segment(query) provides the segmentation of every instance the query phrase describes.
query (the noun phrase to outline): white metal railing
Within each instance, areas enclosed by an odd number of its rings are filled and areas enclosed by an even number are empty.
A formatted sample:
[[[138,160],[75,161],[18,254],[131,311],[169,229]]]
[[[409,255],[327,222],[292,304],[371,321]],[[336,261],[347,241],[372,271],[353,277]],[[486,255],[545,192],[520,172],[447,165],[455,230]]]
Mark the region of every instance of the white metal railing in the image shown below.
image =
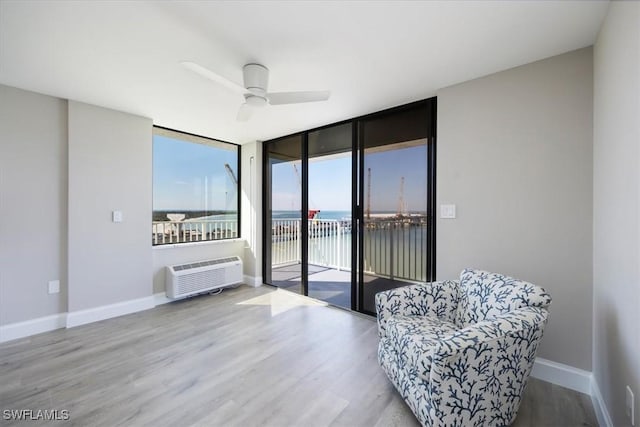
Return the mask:
[[[152,240],[154,245],[203,241],[225,239],[238,237],[238,220],[188,220],[186,221],[153,221],[152,226]]]
[[[328,220],[313,219],[308,222],[309,236],[308,257],[311,264],[325,266],[341,270],[350,268],[350,241],[351,237],[350,230],[350,221]],[[272,224],[272,266],[301,263],[300,247],[301,247],[300,219],[273,219]]]
[[[426,262],[429,249],[427,239],[427,225],[425,216],[412,218],[388,219],[365,222],[363,242],[364,269],[366,273],[388,278],[422,282],[427,281]]]
[[[417,281],[426,281],[426,255],[428,251],[426,237],[426,221],[423,217],[413,218],[385,219],[365,222],[363,246],[364,268],[366,273],[378,276]],[[351,221],[315,219],[309,220],[308,263],[341,270],[351,270]],[[272,267],[301,263],[300,249],[301,245],[300,219],[273,219],[272,224]]]
[[[308,249],[309,263],[341,270],[349,270],[351,266],[351,253],[350,248],[351,234],[350,230],[351,225],[351,221],[331,220],[309,220],[308,226],[309,230],[309,240]]]
[[[300,232],[301,219],[277,219],[272,221],[272,265],[282,265],[295,263],[299,263],[301,259],[300,248],[301,237]]]

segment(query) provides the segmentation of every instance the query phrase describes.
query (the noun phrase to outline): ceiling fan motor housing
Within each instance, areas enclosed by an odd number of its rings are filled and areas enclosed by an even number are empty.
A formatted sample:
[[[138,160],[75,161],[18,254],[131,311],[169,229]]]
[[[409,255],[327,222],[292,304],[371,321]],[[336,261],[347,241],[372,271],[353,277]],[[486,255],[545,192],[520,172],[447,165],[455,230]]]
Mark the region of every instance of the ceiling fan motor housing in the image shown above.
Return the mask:
[[[243,73],[244,85],[247,90],[256,95],[263,97],[266,95],[267,91],[269,72],[267,68],[259,64],[252,63],[250,64],[246,64],[243,68]]]

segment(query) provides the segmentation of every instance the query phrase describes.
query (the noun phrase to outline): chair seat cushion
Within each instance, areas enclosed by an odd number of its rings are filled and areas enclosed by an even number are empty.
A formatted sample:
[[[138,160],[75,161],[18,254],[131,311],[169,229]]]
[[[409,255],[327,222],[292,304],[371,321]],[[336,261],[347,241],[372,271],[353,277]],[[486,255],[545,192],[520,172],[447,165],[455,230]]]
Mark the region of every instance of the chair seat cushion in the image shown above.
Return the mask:
[[[444,338],[459,330],[454,323],[431,316],[394,315],[387,322],[387,335],[391,345],[395,350],[398,356],[398,362],[406,367],[407,371],[413,371],[424,380],[428,380],[435,346]]]

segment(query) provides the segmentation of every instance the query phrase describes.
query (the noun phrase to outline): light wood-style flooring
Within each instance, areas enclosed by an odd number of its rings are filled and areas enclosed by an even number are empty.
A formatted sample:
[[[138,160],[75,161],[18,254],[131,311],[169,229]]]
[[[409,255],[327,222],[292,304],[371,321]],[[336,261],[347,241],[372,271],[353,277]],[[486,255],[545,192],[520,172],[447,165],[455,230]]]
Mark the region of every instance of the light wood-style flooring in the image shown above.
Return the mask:
[[[151,310],[70,329],[62,329],[0,345],[0,425],[18,424],[2,419],[4,409],[69,410],[70,420],[45,424],[52,425],[105,426],[315,426],[418,426],[417,422],[379,366],[376,359],[377,331],[375,319],[324,305],[320,302],[266,286],[255,288],[241,286],[218,295],[204,296],[160,306]],[[531,379],[515,426],[595,426],[596,422],[589,397],[539,380]],[[41,422],[28,421],[24,425],[45,425]]]

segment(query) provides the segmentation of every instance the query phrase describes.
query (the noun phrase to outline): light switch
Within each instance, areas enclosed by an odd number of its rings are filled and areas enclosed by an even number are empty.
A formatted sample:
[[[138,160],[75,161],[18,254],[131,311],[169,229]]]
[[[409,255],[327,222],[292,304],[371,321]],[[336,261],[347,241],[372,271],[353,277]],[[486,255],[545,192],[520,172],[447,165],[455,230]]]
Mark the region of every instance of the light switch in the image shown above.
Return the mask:
[[[60,292],[60,281],[58,280],[48,281],[48,293],[51,294],[55,294]]]
[[[441,210],[440,217],[443,219],[455,219],[456,217],[456,205],[452,204],[443,205],[445,204],[441,205]]]
[[[123,221],[123,216],[122,211],[113,211],[112,214],[112,221],[115,223],[119,223]]]

